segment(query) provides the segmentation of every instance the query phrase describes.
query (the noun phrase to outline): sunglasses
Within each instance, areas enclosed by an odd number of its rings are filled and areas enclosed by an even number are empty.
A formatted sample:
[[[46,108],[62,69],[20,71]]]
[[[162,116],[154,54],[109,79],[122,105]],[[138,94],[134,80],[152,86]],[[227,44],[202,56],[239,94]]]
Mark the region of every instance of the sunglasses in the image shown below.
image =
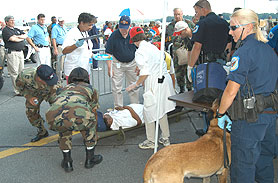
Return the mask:
[[[239,24],[241,25],[229,26],[230,30],[234,31],[238,28],[242,26],[245,26],[249,24]]]

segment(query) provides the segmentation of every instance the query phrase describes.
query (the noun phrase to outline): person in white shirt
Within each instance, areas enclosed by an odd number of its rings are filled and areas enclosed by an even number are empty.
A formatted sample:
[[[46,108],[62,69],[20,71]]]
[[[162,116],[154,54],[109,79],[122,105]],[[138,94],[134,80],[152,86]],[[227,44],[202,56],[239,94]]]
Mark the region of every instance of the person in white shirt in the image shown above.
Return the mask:
[[[105,123],[107,127],[108,128],[112,130],[119,130],[120,127],[124,128],[123,129],[132,127],[140,125],[143,123],[144,123],[143,114],[143,105],[141,104],[131,104],[126,106],[120,107],[116,107],[115,110],[109,112],[104,114],[103,117]]]
[[[167,67],[166,62],[162,61],[162,73],[161,83],[157,83],[160,76],[160,67],[161,63],[160,58],[161,52],[157,47],[150,43],[144,40],[146,37],[142,28],[140,27],[133,27],[130,32],[130,41],[134,43],[138,48],[135,54],[135,60],[138,67],[140,71],[139,75],[139,79],[134,83],[128,86],[126,89],[128,91],[132,90],[138,87],[139,85],[144,83],[144,92],[143,96],[144,100],[144,107],[143,114],[145,123],[147,140],[139,144],[139,148],[144,149],[154,149],[155,127],[155,123],[157,115],[157,111],[159,111],[159,122],[162,133],[159,142],[165,146],[170,145],[169,136],[170,138],[169,126],[168,124],[167,113],[175,109],[176,103],[167,99],[170,96],[175,95],[172,80],[169,73],[167,71]],[[158,95],[160,88],[161,96]],[[160,101],[160,105],[158,106],[158,101]]]
[[[71,72],[74,68],[81,67],[85,69],[90,74],[89,60],[92,56],[92,51],[93,43],[89,40],[91,39],[81,39],[83,38],[87,38],[89,37],[88,32],[92,27],[93,25],[95,16],[88,13],[81,13],[78,18],[78,26],[71,29],[67,34],[63,43],[62,48],[62,53],[66,55],[64,63],[64,73],[66,77],[66,78],[68,82],[68,77]]]
[[[107,24],[108,26],[104,32],[104,35],[106,40],[106,42],[112,33],[113,33],[112,24],[113,23],[109,22]]]

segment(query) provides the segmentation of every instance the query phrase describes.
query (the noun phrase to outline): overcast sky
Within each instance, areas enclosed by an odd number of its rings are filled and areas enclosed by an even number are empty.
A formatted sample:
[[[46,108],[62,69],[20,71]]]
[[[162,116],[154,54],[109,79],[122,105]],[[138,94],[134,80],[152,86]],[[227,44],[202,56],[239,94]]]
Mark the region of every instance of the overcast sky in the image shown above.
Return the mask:
[[[119,20],[119,15],[123,9],[130,8],[131,10],[131,19],[154,19],[163,17],[163,8],[164,0],[142,0],[138,1],[132,0],[74,0],[76,1],[68,0],[48,0],[44,1],[32,0],[15,0],[11,1],[7,0],[1,0],[0,21],[2,21],[6,15],[13,15],[17,19],[24,19],[29,20],[36,17],[40,13],[44,13],[48,22],[50,21],[50,17],[54,15],[58,17],[63,16],[66,22],[77,21],[78,15],[82,12],[88,12],[100,18],[99,21],[112,20]],[[217,14],[225,12],[230,13],[233,11],[234,7],[243,7],[251,9],[259,13],[277,13],[278,1],[260,0],[209,0],[213,11]],[[183,9],[185,15],[194,15],[194,11],[193,6],[197,0],[168,0],[168,7],[167,16],[173,16],[173,8],[179,7]],[[140,14],[137,9],[143,13],[144,15]]]

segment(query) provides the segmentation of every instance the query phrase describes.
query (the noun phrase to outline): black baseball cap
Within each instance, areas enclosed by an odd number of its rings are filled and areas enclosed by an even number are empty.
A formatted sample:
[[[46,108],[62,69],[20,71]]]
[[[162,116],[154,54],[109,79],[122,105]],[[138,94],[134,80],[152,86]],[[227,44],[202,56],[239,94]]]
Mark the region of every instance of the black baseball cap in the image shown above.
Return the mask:
[[[52,86],[57,84],[58,78],[54,71],[50,66],[43,64],[39,66],[38,66],[37,70],[37,74],[39,77],[41,79],[46,82],[49,86]]]

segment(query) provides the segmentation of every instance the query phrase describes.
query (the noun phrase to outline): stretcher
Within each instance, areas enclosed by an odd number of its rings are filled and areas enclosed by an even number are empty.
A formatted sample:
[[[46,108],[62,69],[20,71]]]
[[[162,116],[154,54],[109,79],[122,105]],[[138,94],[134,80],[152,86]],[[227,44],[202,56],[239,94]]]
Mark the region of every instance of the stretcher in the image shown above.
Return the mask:
[[[187,108],[179,112],[169,115],[168,114],[168,119],[175,118],[176,118],[176,122],[180,120],[181,115],[187,114],[191,124],[192,124],[195,130],[197,131],[197,129],[193,122],[192,118],[190,116],[190,112],[196,111],[203,112],[207,113],[211,108],[211,104],[203,103],[197,103],[192,101],[193,95],[194,95],[194,91],[191,91],[187,92],[171,96],[168,99],[176,102],[176,106],[181,106]],[[137,129],[145,126],[142,123],[141,125],[129,128],[123,129],[120,126],[119,130],[109,130],[102,132],[97,132],[98,139],[99,139],[116,135],[118,136],[117,139],[119,143],[115,145],[122,145],[126,142],[126,137],[125,132]]]
[[[122,129],[124,128],[120,127],[119,130],[109,130],[102,132],[97,132],[97,138],[100,139],[108,137],[115,135],[117,135],[117,139],[119,143],[115,144],[116,145],[123,145],[125,143],[126,139],[126,137],[125,132],[137,129],[145,126],[143,122],[141,125],[132,127],[130,128]],[[175,122],[180,120],[180,116],[187,113],[193,111],[191,110],[182,110],[182,111],[172,114],[168,116],[168,119],[172,118],[176,118]]]

